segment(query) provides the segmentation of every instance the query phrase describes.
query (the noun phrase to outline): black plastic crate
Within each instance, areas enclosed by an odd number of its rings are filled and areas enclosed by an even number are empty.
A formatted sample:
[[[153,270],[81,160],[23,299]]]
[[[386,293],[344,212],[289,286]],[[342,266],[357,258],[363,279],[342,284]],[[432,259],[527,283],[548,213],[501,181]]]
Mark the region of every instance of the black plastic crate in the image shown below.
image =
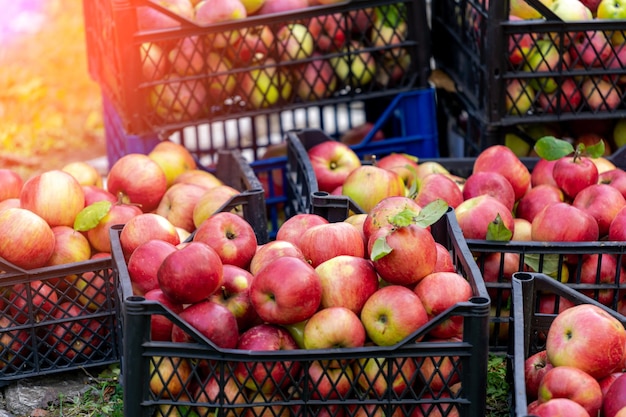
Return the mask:
[[[121,330],[119,326],[119,305],[114,283],[111,256],[77,263],[24,270],[0,258],[0,342],[0,387],[16,380],[117,363],[121,354]]]
[[[271,114],[283,110],[388,97],[415,87],[426,87],[430,69],[430,34],[424,0],[374,0],[315,6],[291,12],[249,16],[244,19],[212,24],[200,24],[194,16],[182,17],[152,0],[99,1],[83,1],[89,71],[122,118],[124,129],[133,135],[176,130],[189,123],[215,122],[254,116],[260,116],[269,122]],[[323,67],[336,61],[350,63],[356,60],[376,63],[363,73],[350,69],[342,76],[336,70],[337,82],[325,74]],[[287,53],[280,47],[279,37],[298,39],[296,33],[291,30],[295,24],[303,25],[310,30],[313,49],[304,46],[308,41],[298,41],[295,49]],[[170,17],[170,27],[151,27],[141,15],[145,11]],[[260,76],[268,78],[279,92],[254,91],[245,86]],[[312,94],[296,94],[296,82],[307,77],[310,84],[320,83],[322,88]],[[389,29],[377,27],[381,16],[386,16]],[[326,36],[333,40],[328,46],[320,40]]]
[[[122,302],[122,319],[124,331],[124,347],[122,365],[122,380],[125,387],[124,416],[153,416],[156,409],[176,409],[184,413],[199,407],[220,413],[244,414],[276,406],[275,413],[290,410],[300,415],[314,415],[328,411],[332,415],[345,412],[354,413],[357,407],[372,407],[378,409],[378,414],[371,410],[362,415],[387,415],[409,416],[418,405],[426,410],[441,406],[446,410],[443,415],[450,415],[455,409],[463,416],[485,415],[487,359],[487,340],[489,301],[484,284],[468,250],[452,211],[448,211],[432,228],[433,236],[451,251],[457,270],[468,279],[473,289],[474,297],[467,302],[459,303],[396,345],[383,348],[375,346],[352,348],[309,350],[299,349],[268,352],[218,348],[192,328],[177,315],[159,303],[133,296],[126,266],[119,242],[120,226],[115,226],[111,233],[114,260],[118,289]],[[316,397],[317,388],[310,386],[311,380],[304,371],[321,362],[323,372],[330,372],[331,364],[335,364],[343,375],[364,373],[358,359],[385,361],[385,369],[393,364],[413,364],[417,367],[433,365],[440,366],[447,358],[453,365],[453,375],[444,381],[443,394],[432,397],[431,379],[420,373],[409,373],[410,365],[398,372],[380,374],[388,384],[397,376],[406,380],[409,386],[400,393],[387,389],[375,396],[371,387],[360,388],[355,378],[346,393],[340,396],[323,399]],[[249,389],[243,387],[230,372],[238,366],[249,366],[260,361],[268,371],[285,366],[290,371],[301,370],[292,376],[270,396],[266,394],[251,399]],[[164,315],[190,335],[194,341],[188,344],[150,341],[150,318],[156,315]],[[432,327],[451,316],[464,316],[464,330],[462,339],[457,342],[415,341],[427,334]],[[166,391],[151,391],[148,381],[165,378],[164,369],[157,371],[159,364],[171,360],[176,362],[174,379],[180,379],[185,387],[182,394],[168,397]],[[187,384],[201,384],[213,378],[219,382],[214,395],[215,400],[209,401],[193,394]],[[338,395],[339,387],[331,390]],[[276,379],[270,378],[271,383],[278,383]]]
[[[543,297],[556,297],[557,303],[566,300],[573,305],[586,304],[593,304],[606,311],[621,322],[626,328],[626,317],[613,311],[591,299],[543,274],[519,272],[514,275],[512,283],[513,311],[511,319],[511,333],[513,340],[507,356],[507,380],[511,387],[511,416],[524,417],[529,416],[527,407],[528,401],[525,384],[524,362],[526,358],[539,351],[545,349],[545,338],[552,322],[556,316],[558,305],[552,312],[540,311],[539,303]]]
[[[437,67],[450,76],[456,85],[456,91],[468,110],[484,126],[483,148],[503,140],[499,133],[503,128],[526,123],[544,123],[582,119],[594,120],[623,118],[626,114],[624,80],[626,73],[626,51],[624,45],[608,41],[598,46],[585,45],[585,41],[602,38],[610,39],[624,34],[624,20],[596,19],[576,22],[556,20],[546,14],[546,19],[524,20],[509,20],[509,1],[489,2],[485,0],[444,0],[432,3],[432,24],[433,56]],[[594,95],[588,92],[606,83],[606,91],[613,91],[610,98],[586,100]],[[523,48],[528,48],[529,53],[516,56]],[[585,57],[571,50],[584,51]],[[536,52],[531,54],[533,46]]]

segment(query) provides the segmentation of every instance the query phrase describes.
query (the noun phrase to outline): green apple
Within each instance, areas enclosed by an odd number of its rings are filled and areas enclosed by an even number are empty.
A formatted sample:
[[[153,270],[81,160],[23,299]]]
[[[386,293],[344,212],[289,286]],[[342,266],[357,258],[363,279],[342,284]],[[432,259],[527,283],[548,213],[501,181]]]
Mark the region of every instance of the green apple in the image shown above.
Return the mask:
[[[549,73],[555,70],[561,62],[561,59],[565,61],[564,66],[569,60],[569,54],[560,55],[559,48],[553,41],[546,39],[542,39],[537,41],[535,45],[528,53],[527,62],[524,66],[523,70],[528,72],[537,73]],[[534,78],[529,80],[529,85],[537,92],[542,91],[546,93],[554,92],[558,86],[555,78],[547,77]]]
[[[535,93],[532,87],[528,83],[528,82],[522,79],[510,79],[507,83],[505,102],[507,113],[511,115],[522,115],[527,113],[531,109],[535,99]]]
[[[529,155],[531,149],[531,145],[523,139],[517,135],[513,133],[507,133],[505,136],[505,145],[509,148],[519,157],[524,157]]]
[[[617,121],[614,127],[613,134],[613,139],[617,148],[619,148],[626,145],[626,119],[622,118]]]
[[[599,3],[596,14],[599,19],[626,19],[626,0],[603,0]]]

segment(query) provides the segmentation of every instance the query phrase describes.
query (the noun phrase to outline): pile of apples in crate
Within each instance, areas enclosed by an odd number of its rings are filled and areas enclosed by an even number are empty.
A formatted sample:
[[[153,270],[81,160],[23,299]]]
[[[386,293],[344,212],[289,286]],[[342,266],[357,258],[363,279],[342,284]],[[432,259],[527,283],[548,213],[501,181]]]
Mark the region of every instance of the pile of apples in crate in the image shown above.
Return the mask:
[[[626,331],[623,323],[600,308],[590,304],[573,305],[561,297],[562,309],[551,324],[545,338],[545,348],[533,354],[525,360],[524,379],[528,404],[528,414],[540,417],[560,416],[579,417],[597,416],[608,417],[626,417]]]
[[[144,78],[151,81],[164,80],[152,90],[151,103],[162,117],[177,119],[181,112],[193,117],[201,113],[206,102],[219,106],[238,97],[249,108],[256,109],[297,98],[303,101],[324,99],[344,87],[358,88],[375,81],[384,87],[401,78],[410,61],[409,54],[399,45],[406,40],[408,33],[405,19],[392,7],[354,10],[346,16],[340,13],[300,19],[285,23],[261,24],[217,34],[185,36],[175,41],[161,42],[146,42],[140,47]],[[158,4],[201,26],[225,22],[239,21],[248,17],[300,11],[315,6],[339,3],[335,0],[244,0],[166,0]],[[149,30],[181,27],[179,22],[150,6],[141,6],[137,11],[139,29]],[[208,82],[195,82],[194,75],[208,75]],[[380,72],[376,65],[383,65],[387,68]],[[235,71],[239,68],[249,68],[249,71]],[[381,53],[371,48],[384,49]]]

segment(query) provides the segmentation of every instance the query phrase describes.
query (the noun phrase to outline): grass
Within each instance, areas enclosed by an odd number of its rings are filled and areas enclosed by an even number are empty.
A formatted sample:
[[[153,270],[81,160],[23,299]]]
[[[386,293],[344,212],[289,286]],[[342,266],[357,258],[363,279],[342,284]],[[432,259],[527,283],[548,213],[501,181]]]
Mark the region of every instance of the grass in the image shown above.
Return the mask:
[[[487,412],[486,417],[504,417],[510,415],[508,402],[509,398],[510,387],[506,380],[506,357],[501,355],[494,355],[490,354],[488,361],[487,396],[486,406]]]
[[[60,394],[58,404],[50,406],[46,411],[46,417],[123,417],[123,391],[118,379],[120,372],[119,365],[112,365],[99,373],[97,376],[91,376],[91,382],[85,393],[72,397],[67,397]]]

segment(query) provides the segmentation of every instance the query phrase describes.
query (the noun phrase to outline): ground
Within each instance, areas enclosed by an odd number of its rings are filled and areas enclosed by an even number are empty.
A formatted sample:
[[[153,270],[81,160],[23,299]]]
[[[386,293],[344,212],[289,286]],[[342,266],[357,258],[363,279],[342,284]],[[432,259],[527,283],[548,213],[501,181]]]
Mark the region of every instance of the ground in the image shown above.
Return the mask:
[[[82,0],[14,0],[4,3],[0,21],[0,168],[14,168],[25,178],[45,170],[63,167],[66,162],[76,160],[89,160],[106,155],[102,119],[101,99],[99,86],[88,76]]]

